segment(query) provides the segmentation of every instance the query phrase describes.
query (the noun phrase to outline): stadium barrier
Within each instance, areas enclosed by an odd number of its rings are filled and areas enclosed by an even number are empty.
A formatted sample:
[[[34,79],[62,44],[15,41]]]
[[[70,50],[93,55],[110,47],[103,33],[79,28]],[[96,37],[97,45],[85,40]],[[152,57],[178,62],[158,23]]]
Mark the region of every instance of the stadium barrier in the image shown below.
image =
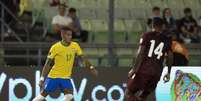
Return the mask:
[[[96,78],[91,75],[89,71],[88,71],[83,68],[75,68],[73,74],[72,81],[74,88],[74,97],[75,101],[115,101],[124,101],[124,93],[126,86],[128,68],[98,68],[99,76]],[[30,68],[24,67],[12,68],[7,68],[3,67],[5,68],[0,68],[1,73],[0,74],[0,101],[31,101],[31,99],[40,93],[40,89],[38,85],[40,76],[40,68]],[[171,101],[172,97],[178,98],[180,95],[175,96],[174,89],[172,92],[172,85],[178,77],[176,75],[178,70],[182,71],[183,79],[179,79],[181,81],[183,80],[183,85],[179,84],[176,84],[183,88],[182,89],[178,88],[185,97],[193,100],[186,100],[189,101],[195,101],[192,99],[197,99],[196,101],[200,101],[201,97],[201,92],[196,92],[196,91],[201,91],[201,80],[200,82],[201,74],[200,67],[175,67],[172,69],[170,82],[165,83],[161,80],[158,84],[156,91],[156,97],[157,101]],[[49,101],[59,101],[64,96],[58,91],[49,95],[46,100]],[[148,101],[154,101],[153,93],[148,99]],[[162,76],[167,72],[167,68],[165,68],[162,74]],[[185,95],[188,91],[189,89],[188,95]],[[189,85],[191,86],[185,86],[185,84]],[[188,73],[189,75],[184,74]]]

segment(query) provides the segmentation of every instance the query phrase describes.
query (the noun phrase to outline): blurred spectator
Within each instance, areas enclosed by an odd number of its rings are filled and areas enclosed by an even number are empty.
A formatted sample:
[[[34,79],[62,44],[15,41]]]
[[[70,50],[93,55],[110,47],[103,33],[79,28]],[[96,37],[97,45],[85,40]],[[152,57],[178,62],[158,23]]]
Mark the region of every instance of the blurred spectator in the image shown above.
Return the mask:
[[[200,39],[199,40],[198,29],[198,25],[195,19],[193,18],[191,9],[189,8],[185,8],[184,11],[185,16],[179,21],[179,25],[178,26],[180,33],[179,37],[183,39],[185,43],[199,43]]]
[[[200,28],[201,26],[201,15],[199,18],[199,23],[198,24]]]
[[[154,18],[161,18],[160,12],[160,8],[156,6],[157,7],[153,7],[152,10],[152,15],[149,19],[148,17],[147,24],[150,29],[152,29],[152,22]]]
[[[65,15],[67,6],[65,5],[67,4],[59,4],[58,10],[59,8],[59,14],[53,17],[52,23],[53,27],[53,29],[55,33],[53,36],[54,39],[59,40],[60,40],[60,29],[64,27],[67,27],[73,30],[73,31],[77,31],[76,30],[73,26],[73,22],[71,18]]]
[[[28,1],[26,0],[20,0],[19,9],[20,9],[18,15],[18,16],[22,16],[24,12],[28,5]]]
[[[77,32],[73,32],[73,38],[77,38],[81,40],[81,42],[87,42],[88,38],[88,31],[82,29],[80,22],[80,20],[77,16],[76,13],[76,9],[74,8],[70,8],[68,12],[68,16],[72,18],[73,22],[73,26],[77,29]]]
[[[169,8],[165,8],[163,11],[163,18],[165,25],[166,29],[171,32],[175,31],[176,29],[176,21],[173,17],[171,11],[171,9]]]
[[[172,39],[172,48],[174,59],[173,66],[188,66],[189,58],[189,56],[188,49],[185,47],[184,42],[183,40],[177,38],[176,34],[173,34]]]

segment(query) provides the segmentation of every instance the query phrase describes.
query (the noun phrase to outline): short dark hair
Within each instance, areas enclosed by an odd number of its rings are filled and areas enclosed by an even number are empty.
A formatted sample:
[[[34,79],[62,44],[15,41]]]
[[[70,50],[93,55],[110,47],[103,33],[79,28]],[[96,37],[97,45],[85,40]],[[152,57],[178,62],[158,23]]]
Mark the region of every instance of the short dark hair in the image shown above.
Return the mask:
[[[164,23],[163,19],[156,17],[157,18],[153,18],[153,26],[155,26],[159,27],[163,25]]]
[[[157,6],[156,6],[152,8],[152,11],[160,11],[160,8]]]
[[[68,27],[63,27],[62,26],[61,31],[73,31]]]
[[[171,9],[169,8],[165,8],[163,11],[163,18],[165,18],[165,15],[166,11],[170,10],[171,12]]]
[[[180,44],[184,44],[184,40],[180,38],[177,38],[177,42],[182,43]]]
[[[63,7],[67,8],[67,7],[66,3],[61,3],[60,2],[59,7]]]
[[[191,8],[185,8],[184,11],[185,15],[187,13],[191,13],[192,9],[191,11]]]
[[[74,8],[69,8],[69,13],[75,13],[76,11],[76,9]]]

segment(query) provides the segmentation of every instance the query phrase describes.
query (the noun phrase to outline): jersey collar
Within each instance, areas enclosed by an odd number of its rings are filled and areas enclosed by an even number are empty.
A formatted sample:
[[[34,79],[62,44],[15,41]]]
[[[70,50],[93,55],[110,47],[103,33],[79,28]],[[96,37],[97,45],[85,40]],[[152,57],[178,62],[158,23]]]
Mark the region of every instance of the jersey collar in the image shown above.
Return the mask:
[[[68,44],[63,41],[60,41],[61,44],[66,47],[70,46],[71,43]]]

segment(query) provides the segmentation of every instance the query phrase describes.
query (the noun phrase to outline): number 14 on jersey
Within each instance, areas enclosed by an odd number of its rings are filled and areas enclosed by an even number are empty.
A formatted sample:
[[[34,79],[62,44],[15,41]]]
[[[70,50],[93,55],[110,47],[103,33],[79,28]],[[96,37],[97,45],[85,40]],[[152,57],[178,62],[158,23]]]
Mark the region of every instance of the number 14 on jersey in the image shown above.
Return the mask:
[[[164,44],[162,41],[155,49],[155,40],[151,40],[150,42],[151,44],[148,55],[148,57],[152,57],[153,53],[155,55],[157,55],[157,59],[161,59],[160,58],[163,54],[162,49],[163,51]]]

